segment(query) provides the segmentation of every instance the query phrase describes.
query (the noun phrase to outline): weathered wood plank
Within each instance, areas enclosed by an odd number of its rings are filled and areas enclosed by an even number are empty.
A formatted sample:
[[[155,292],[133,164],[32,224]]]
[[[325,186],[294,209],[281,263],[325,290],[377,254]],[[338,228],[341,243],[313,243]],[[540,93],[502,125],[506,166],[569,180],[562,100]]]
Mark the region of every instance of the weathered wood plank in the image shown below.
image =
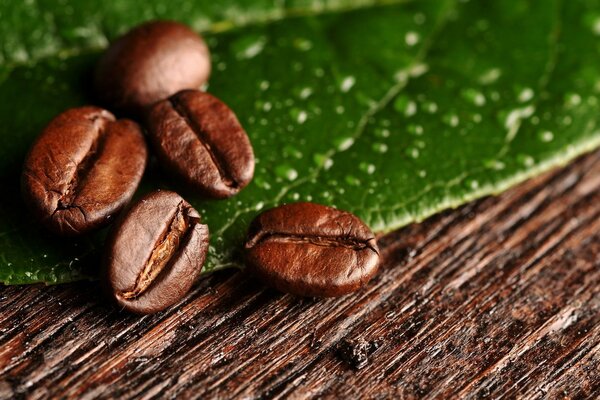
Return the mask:
[[[380,238],[386,262],[366,289],[339,299],[300,299],[265,288],[243,272],[223,271],[204,278],[180,305],[158,315],[138,318],[105,305],[95,282],[51,287],[0,287],[0,398],[96,397],[141,398],[176,397],[226,398],[283,397],[451,398],[514,397],[543,398],[594,398],[600,396],[600,152],[596,152],[561,170],[528,182],[496,198],[487,198]],[[361,357],[369,358],[364,368],[356,369]]]

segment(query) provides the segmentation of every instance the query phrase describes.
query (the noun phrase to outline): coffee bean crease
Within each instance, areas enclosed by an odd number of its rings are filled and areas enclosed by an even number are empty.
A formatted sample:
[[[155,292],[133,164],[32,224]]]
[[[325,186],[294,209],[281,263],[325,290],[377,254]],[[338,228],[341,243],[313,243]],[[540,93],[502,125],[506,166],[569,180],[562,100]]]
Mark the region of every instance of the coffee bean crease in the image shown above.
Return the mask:
[[[303,244],[308,244],[325,247],[335,247],[346,248],[357,251],[368,249],[379,255],[379,252],[376,246],[375,238],[363,239],[351,236],[335,236],[313,235],[306,235],[285,233],[273,232],[260,232],[246,243],[245,247],[249,249],[257,245],[265,242],[278,243]]]
[[[188,215],[187,209],[181,201],[168,227],[157,242],[148,260],[139,275],[132,289],[120,295],[126,299],[132,299],[137,297],[147,290],[152,283],[159,275],[178,251],[181,245],[190,231],[190,226],[197,221]]]
[[[70,180],[58,201],[55,212],[72,208],[80,209],[85,218],[85,214],[79,206],[73,205],[76,196],[77,188],[84,185],[88,176],[94,165],[100,157],[103,151],[106,138],[106,127],[112,120],[98,113],[87,118],[92,122],[97,133],[96,139],[92,142],[87,154],[77,165]]]
[[[223,184],[233,189],[237,189],[239,185],[227,170],[225,167],[227,163],[218,153],[214,151],[214,147],[210,142],[209,136],[204,131],[200,125],[196,122],[194,117],[190,113],[186,106],[176,95],[168,99],[168,101],[173,109],[186,123],[190,129],[196,136],[199,142],[206,150],[213,164],[218,172]]]

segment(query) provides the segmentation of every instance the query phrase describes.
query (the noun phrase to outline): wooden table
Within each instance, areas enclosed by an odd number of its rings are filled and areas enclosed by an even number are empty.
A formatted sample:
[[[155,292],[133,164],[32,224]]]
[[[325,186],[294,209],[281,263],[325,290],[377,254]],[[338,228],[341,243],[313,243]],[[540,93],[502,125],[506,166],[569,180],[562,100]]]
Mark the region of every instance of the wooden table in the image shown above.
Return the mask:
[[[0,287],[0,398],[44,397],[185,398],[388,398],[599,398],[600,389],[600,151],[584,157],[567,167],[521,185],[496,198],[487,198],[408,227],[379,239],[386,263],[365,290],[337,299],[299,299],[267,289],[243,272],[224,271],[205,277],[180,305],[156,316],[136,317],[106,306],[95,283],[54,286]]]

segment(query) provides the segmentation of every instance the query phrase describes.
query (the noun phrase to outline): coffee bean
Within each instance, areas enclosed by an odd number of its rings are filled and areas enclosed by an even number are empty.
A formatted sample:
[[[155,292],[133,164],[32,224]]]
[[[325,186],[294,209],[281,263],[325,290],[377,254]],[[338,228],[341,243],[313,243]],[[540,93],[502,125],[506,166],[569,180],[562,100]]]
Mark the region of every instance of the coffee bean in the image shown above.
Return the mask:
[[[167,21],[152,21],[136,27],[115,41],[108,49],[100,61],[96,70],[95,85],[97,97],[109,107],[132,114],[140,115],[143,108],[155,102],[166,98],[181,90],[198,88],[207,81],[211,71],[209,50],[201,37],[187,27],[179,23]]]
[[[138,314],[147,314],[160,311],[179,301],[189,290],[201,271],[208,250],[209,234],[207,225],[201,224],[199,215],[196,210],[176,193],[168,191],[156,191],[146,196],[133,205],[114,228],[107,242],[104,261],[105,285],[109,294],[121,307]]]
[[[357,290],[369,280],[377,270],[379,262],[379,251],[373,233],[359,218],[347,212],[312,203],[296,203],[278,207],[267,211],[258,216],[251,224],[245,246],[245,255],[248,268],[269,284],[284,292],[305,296],[338,296]]]
[[[131,199],[142,177],[147,159],[147,148],[140,128],[135,122],[123,119],[118,120],[109,112],[100,108],[88,106],[68,110],[52,120],[35,142],[26,158],[21,179],[24,200],[35,215],[50,229],[60,234],[75,235],[91,231],[107,224]]]
[[[193,90],[184,90],[168,99],[155,104],[151,109],[147,118],[147,128],[158,157],[164,167],[193,189],[208,197],[221,198],[229,197],[237,193],[251,181],[254,170],[254,157],[252,147],[247,135],[233,112],[222,102],[210,94]]]

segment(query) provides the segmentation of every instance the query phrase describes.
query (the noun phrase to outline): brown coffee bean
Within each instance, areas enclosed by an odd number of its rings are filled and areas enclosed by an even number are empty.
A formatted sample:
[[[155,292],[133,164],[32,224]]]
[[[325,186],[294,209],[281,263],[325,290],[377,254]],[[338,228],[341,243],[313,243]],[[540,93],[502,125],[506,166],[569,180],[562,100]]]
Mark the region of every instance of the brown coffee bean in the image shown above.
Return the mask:
[[[50,229],[60,234],[75,235],[91,231],[107,224],[131,199],[142,177],[147,159],[147,148],[140,128],[135,122],[123,119],[118,120],[109,112],[100,108],[90,106],[71,109],[61,114],[52,120],[35,142],[26,158],[21,179],[24,200],[35,215]]]
[[[168,99],[157,103],[151,109],[147,117],[147,127],[151,141],[163,166],[191,188],[208,197],[221,198],[229,197],[237,193],[249,183],[252,178],[254,170],[254,157],[252,147],[248,137],[235,115],[225,104],[210,94],[193,90],[184,90]]]
[[[176,193],[168,191],[156,191],[139,200],[119,221],[109,236],[105,250],[104,269],[104,282],[110,296],[120,306],[134,313],[147,314],[160,311],[179,301],[189,290],[200,273],[208,251],[209,239],[208,226],[200,223],[200,217],[196,210]]]
[[[270,285],[282,291],[302,296],[339,296],[356,290],[368,282],[378,268],[379,260],[379,251],[373,233],[359,218],[347,212],[312,203],[296,203],[278,207],[262,213],[251,223],[245,248],[247,267]]]
[[[95,87],[98,98],[108,106],[120,111],[140,115],[143,108],[155,102],[166,98],[183,89],[197,89],[207,81],[211,70],[209,50],[201,37],[184,25],[168,21],[153,21],[141,25],[133,29],[112,43],[98,64],[95,77]]]

